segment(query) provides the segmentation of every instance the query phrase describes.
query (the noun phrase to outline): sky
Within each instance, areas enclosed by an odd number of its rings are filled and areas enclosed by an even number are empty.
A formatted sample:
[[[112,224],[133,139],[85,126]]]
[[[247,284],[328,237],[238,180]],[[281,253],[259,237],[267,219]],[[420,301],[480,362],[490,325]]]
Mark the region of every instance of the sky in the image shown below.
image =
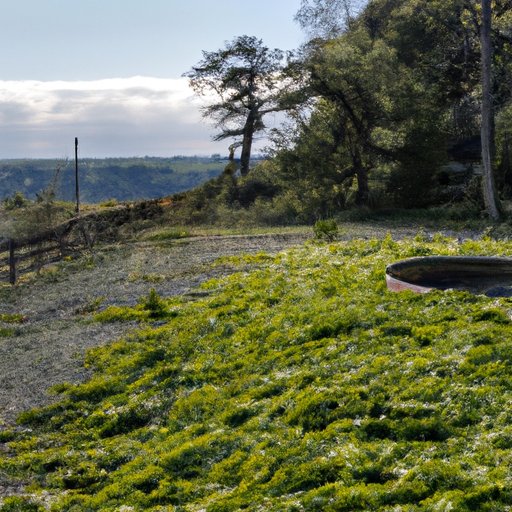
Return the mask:
[[[300,0],[77,0],[0,0],[2,23],[0,34],[0,158],[70,158],[74,156],[74,138],[79,137],[79,156],[95,158],[111,157],[227,154],[228,140],[213,143],[214,128],[200,113],[201,100],[189,89],[187,79],[181,76],[202,59],[202,51],[215,51],[240,35],[257,36],[267,47],[288,50],[298,48],[306,37],[293,19],[300,6]]]

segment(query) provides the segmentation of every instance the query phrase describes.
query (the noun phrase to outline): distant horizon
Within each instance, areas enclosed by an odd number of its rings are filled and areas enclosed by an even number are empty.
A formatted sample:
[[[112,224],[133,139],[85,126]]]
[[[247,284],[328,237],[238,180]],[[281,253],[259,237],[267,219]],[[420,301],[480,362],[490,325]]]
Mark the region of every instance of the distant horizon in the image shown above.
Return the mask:
[[[300,0],[262,0],[253,4],[230,0],[190,0],[183,2],[164,0],[89,0],[85,2],[63,2],[59,0],[7,0],[2,5],[3,29],[0,33],[0,42],[4,50],[0,56],[0,159],[74,157],[74,135],[82,141],[81,152],[100,158],[121,155],[182,155],[227,153],[231,140],[216,142],[211,139],[217,132],[214,124],[200,115],[204,103],[190,88],[184,75],[203,58],[203,51],[216,51],[238,36],[248,35],[260,38],[266,46],[287,51],[297,49],[304,41],[304,35],[293,18],[300,6]],[[278,126],[269,115],[269,128]]]
[[[223,159],[229,157],[228,153],[225,154],[218,152],[207,154],[191,154],[187,155],[183,154],[176,154],[167,156],[157,155],[149,155],[139,156],[135,155],[127,156],[79,156],[78,161],[83,160],[124,160],[137,159],[141,160],[148,159],[162,159],[185,158],[213,158],[218,155]],[[33,160],[35,161],[42,160],[46,161],[59,160],[63,160],[74,161],[74,157],[56,157],[0,157],[0,162],[22,160],[29,161]],[[261,159],[265,158],[265,153],[258,152],[251,155],[251,160],[256,159]],[[240,158],[235,157],[235,161]]]

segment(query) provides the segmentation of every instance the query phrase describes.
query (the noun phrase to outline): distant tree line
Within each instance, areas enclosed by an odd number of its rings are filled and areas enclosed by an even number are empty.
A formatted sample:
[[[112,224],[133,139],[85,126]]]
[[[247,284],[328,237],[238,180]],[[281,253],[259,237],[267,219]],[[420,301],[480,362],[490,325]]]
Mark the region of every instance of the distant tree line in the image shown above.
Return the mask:
[[[79,170],[81,197],[83,202],[96,203],[112,199],[121,201],[143,199],[150,199],[170,195],[193,188],[221,173],[228,160],[219,156],[208,157],[191,157],[181,156],[169,158],[126,158],[84,159],[79,162]],[[0,161],[0,200],[13,200],[17,193],[17,201],[22,196],[32,200],[51,185],[56,199],[73,201],[75,192],[74,183],[74,163],[57,159],[21,159]]]

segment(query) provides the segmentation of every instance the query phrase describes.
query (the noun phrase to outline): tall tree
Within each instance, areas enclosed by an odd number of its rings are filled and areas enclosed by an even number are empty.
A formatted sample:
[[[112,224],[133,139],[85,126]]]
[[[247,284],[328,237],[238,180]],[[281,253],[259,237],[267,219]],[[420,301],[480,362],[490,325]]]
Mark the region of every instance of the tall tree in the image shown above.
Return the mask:
[[[270,49],[264,45],[261,39],[244,35],[226,43],[225,48],[212,52],[203,51],[203,59],[187,73],[191,87],[200,95],[214,95],[217,100],[203,108],[203,116],[214,120],[220,131],[213,140],[234,139],[241,148],[240,170],[243,176],[249,172],[251,150],[255,134],[265,129],[263,119],[264,115],[284,109],[279,95],[284,85],[282,73],[284,66],[284,53],[278,49]]]
[[[335,105],[339,116],[340,144],[344,146],[346,154],[350,156],[351,165],[343,170],[341,178],[355,177],[357,181],[356,203],[362,205],[368,202],[369,195],[368,174],[379,158],[391,156],[389,151],[375,133],[378,128],[387,122],[392,113],[386,106],[391,104],[396,93],[399,71],[394,52],[383,42],[374,43],[364,28],[351,31],[336,39],[321,43],[316,51],[312,52],[308,64],[311,77],[311,89],[313,93]]]
[[[492,88],[492,61],[491,26],[492,13],[491,6],[491,0],[481,0],[482,10],[481,35],[482,89],[482,110],[481,133],[482,158],[483,168],[483,181],[482,179],[484,201],[487,212],[492,219],[498,220],[500,216],[499,201],[497,197],[492,164],[492,129],[493,123]]]

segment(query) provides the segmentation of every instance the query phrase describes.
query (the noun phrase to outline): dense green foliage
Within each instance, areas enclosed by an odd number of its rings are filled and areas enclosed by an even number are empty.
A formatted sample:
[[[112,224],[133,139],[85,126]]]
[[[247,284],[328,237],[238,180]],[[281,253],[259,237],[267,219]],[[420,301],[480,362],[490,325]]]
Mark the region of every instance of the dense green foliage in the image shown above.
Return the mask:
[[[400,208],[411,209],[458,205],[470,215],[479,215],[485,208],[482,196],[480,165],[481,84],[480,9],[477,0],[371,0],[354,16],[309,41],[290,59],[283,73],[294,85],[291,91],[283,86],[278,92],[279,104],[289,115],[285,125],[272,131],[268,159],[241,176],[229,175],[211,181],[188,196],[180,222],[218,222],[224,219],[253,219],[266,224],[310,223],[335,216],[356,206],[378,211]],[[493,165],[500,196],[506,202],[512,198],[511,116],[512,48],[512,12],[508,0],[498,0],[493,3],[492,35],[493,57],[492,99],[496,122]],[[319,28],[331,17],[344,11],[351,1],[303,0],[300,19],[301,24]],[[234,106],[223,103],[221,111],[239,112]],[[221,88],[223,83],[218,75],[209,78]],[[208,53],[215,68],[220,62]]]
[[[306,203],[310,218],[326,218],[354,203],[372,207],[395,206],[415,208],[465,199],[475,166],[480,160],[478,142],[469,153],[466,149],[480,138],[481,76],[480,67],[480,2],[473,0],[371,0],[343,30],[309,41],[295,67],[302,70],[306,85],[303,96],[291,125],[276,133],[272,175],[284,185],[281,195],[287,195],[290,202]],[[493,79],[492,88],[493,108],[501,122],[497,124],[495,164],[501,196],[508,197],[512,177],[510,150],[510,86],[512,79],[512,19],[509,0],[498,0],[493,3]],[[302,23],[317,26],[328,18],[330,8],[339,14],[342,5],[351,3],[316,0],[302,5],[315,4],[315,8],[303,10]]]
[[[96,320],[141,320],[140,329],[120,341],[90,351],[86,363],[94,369],[93,379],[80,385],[63,384],[53,390],[61,396],[54,405],[22,414],[20,431],[3,431],[0,473],[26,483],[27,496],[7,499],[2,510],[38,510],[38,503],[50,503],[52,510],[81,511],[106,510],[180,510],[235,511],[239,510],[398,511],[504,511],[512,506],[511,350],[512,302],[510,298],[491,298],[453,291],[419,294],[387,292],[384,279],[384,267],[397,259],[426,254],[473,254],[512,255],[512,242],[478,241],[418,237],[397,242],[390,238],[331,243],[313,243],[273,256],[263,254],[219,260],[218,264],[233,267],[234,275],[204,283],[201,295],[165,300],[151,292],[133,308],[106,309]]]
[[[158,198],[192,188],[222,172],[228,160],[219,158],[199,157],[148,158],[140,158],[83,159],[79,162],[80,192],[82,201],[88,203],[98,203],[109,199],[126,200]],[[16,190],[31,199],[50,186],[55,192],[57,198],[72,201],[75,196],[75,175],[74,162],[63,160],[0,160],[0,200],[10,198],[8,205],[14,201]]]

